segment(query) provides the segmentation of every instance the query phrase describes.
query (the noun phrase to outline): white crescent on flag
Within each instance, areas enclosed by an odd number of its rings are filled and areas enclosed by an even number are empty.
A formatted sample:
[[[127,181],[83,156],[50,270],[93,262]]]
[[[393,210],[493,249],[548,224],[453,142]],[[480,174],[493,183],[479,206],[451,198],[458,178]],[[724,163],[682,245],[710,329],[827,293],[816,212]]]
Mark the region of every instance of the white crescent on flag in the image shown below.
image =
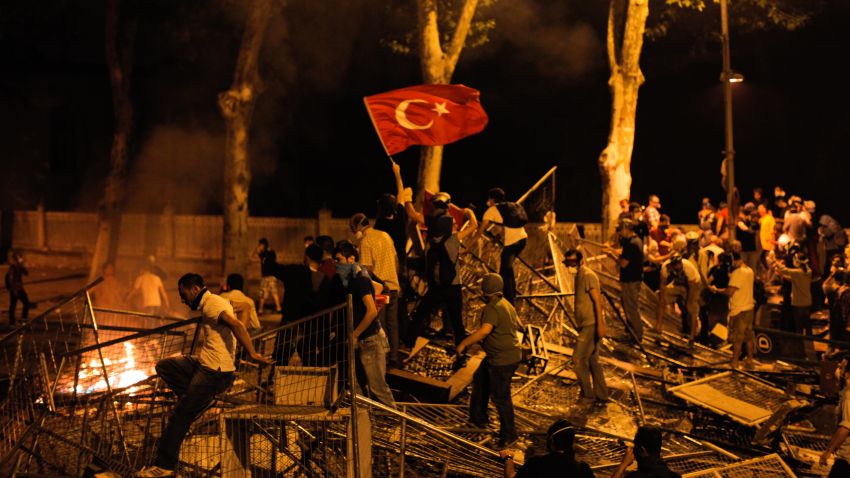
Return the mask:
[[[405,100],[399,103],[395,110],[395,116],[396,120],[403,128],[411,130],[422,130],[430,128],[433,124],[433,119],[424,125],[419,125],[410,121],[406,115],[407,106],[411,103],[427,103],[427,101],[420,99],[408,99],[410,100]]]

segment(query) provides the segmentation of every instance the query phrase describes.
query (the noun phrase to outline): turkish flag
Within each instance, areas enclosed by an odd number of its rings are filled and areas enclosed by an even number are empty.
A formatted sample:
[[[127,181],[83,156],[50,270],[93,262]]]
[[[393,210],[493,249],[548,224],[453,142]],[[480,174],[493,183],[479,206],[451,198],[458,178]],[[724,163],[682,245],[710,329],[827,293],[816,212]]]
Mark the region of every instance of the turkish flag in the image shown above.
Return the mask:
[[[461,85],[419,85],[365,97],[364,102],[388,156],[398,153],[413,145],[423,145],[432,146],[449,144],[465,137],[482,131],[488,122],[488,118],[479,101],[480,91]]]

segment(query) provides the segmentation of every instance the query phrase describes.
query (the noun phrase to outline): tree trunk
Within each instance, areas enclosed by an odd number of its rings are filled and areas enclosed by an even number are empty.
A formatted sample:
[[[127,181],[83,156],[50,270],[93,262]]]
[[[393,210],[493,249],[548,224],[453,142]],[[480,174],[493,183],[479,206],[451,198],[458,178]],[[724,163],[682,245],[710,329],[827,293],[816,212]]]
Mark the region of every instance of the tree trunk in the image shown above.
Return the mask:
[[[258,70],[258,60],[267,24],[272,12],[272,0],[254,0],[254,5],[244,30],[234,75],[234,80],[229,90],[219,94],[218,102],[226,127],[226,138],[224,180],[225,193],[224,198],[223,255],[222,274],[237,273],[246,276],[249,261],[248,226],[249,209],[248,201],[251,176],[249,161],[249,136],[253,109],[260,92],[261,86]]]
[[[425,84],[449,84],[467,36],[478,4],[478,0],[465,0],[458,18],[450,43],[445,52],[440,40],[438,0],[417,0],[418,46],[423,80]],[[420,204],[425,190],[437,193],[439,189],[443,150],[442,146],[426,147],[421,150],[416,196],[416,201]]]
[[[630,198],[631,176],[630,164],[634,144],[638,91],[644,80],[639,64],[647,16],[649,11],[648,0],[611,0],[609,12],[607,37],[609,64],[611,69],[609,84],[612,96],[612,108],[611,123],[608,144],[599,157],[599,164],[602,183],[602,227],[603,239],[606,239],[615,226],[620,212],[619,201]],[[621,32],[618,23],[618,18],[625,18]]]
[[[419,180],[416,200],[420,205],[425,189],[433,193],[439,192],[440,186],[440,176],[444,146],[427,146],[422,148],[420,155],[419,174],[418,176]]]
[[[132,56],[136,25],[134,16],[124,23],[123,35],[119,33],[120,15],[119,0],[107,0],[106,26],[105,30],[106,44],[106,57],[112,91],[115,126],[110,155],[110,170],[107,178],[103,197],[99,207],[97,236],[89,272],[89,281],[99,276],[103,264],[116,260],[127,167],[133,127],[133,107],[130,94],[130,81],[132,69]]]

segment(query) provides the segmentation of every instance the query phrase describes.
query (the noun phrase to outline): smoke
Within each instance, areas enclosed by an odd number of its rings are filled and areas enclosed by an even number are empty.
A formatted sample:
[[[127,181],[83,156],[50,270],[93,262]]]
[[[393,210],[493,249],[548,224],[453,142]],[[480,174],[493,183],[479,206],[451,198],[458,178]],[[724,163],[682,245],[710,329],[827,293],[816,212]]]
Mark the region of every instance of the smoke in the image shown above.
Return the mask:
[[[218,210],[223,200],[224,135],[220,133],[214,133],[201,129],[191,129],[173,125],[161,125],[154,128],[135,159],[128,182],[126,204],[128,211],[161,212],[167,205],[171,205],[177,213],[197,213]]]
[[[496,25],[493,35],[495,44],[504,43],[517,47],[517,62],[533,68],[542,75],[568,82],[576,80],[604,66],[605,54],[603,43],[599,35],[590,24],[584,21],[575,20],[566,2],[541,2],[534,0],[511,0],[496,2],[482,14],[491,15],[495,19]]]
[[[139,111],[146,120],[139,123],[139,148],[132,159],[128,182],[127,209],[158,212],[169,204],[182,213],[220,213],[223,196],[224,140],[224,121],[218,108],[217,96],[231,86],[244,29],[253,3],[236,0],[217,0],[209,3],[196,1],[181,5],[162,5],[174,13],[166,18],[149,18],[140,34],[137,60],[141,65],[154,64],[158,67],[135,84]],[[293,59],[288,19],[285,7],[274,9],[267,24],[259,59],[259,96],[253,112],[249,145],[249,156],[254,185],[274,176],[278,165],[280,133],[285,130],[290,120],[289,103],[296,77],[296,63]]]

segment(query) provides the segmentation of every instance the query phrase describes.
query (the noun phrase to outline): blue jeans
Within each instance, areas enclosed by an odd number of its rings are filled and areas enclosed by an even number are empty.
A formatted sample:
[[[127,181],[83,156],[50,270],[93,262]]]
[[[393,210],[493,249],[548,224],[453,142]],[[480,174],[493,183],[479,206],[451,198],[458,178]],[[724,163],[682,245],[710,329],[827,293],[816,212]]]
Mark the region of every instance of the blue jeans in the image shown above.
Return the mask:
[[[500,440],[505,443],[513,442],[517,437],[511,393],[511,383],[512,377],[520,362],[513,364],[500,366],[490,365],[490,358],[485,358],[481,363],[473,376],[472,390],[470,402],[470,421],[478,425],[484,425],[489,421],[488,412],[488,401],[492,400],[498,412],[500,424]]]
[[[579,380],[583,398],[594,398],[598,400],[608,400],[608,391],[603,370],[599,362],[599,342],[596,337],[596,325],[588,325],[580,328],[578,338],[573,357],[574,363],[574,370]]]
[[[214,371],[202,366],[196,358],[184,356],[163,359],[156,364],[156,371],[159,376],[178,397],[177,403],[173,409],[159,443],[154,464],[159,467],[174,471],[177,464],[181,445],[191,425],[212,402],[215,396],[224,392],[232,385],[235,373]]]
[[[386,370],[386,355],[389,350],[389,346],[386,335],[382,328],[377,334],[358,341],[357,357],[361,368],[360,373],[363,377],[371,395],[378,401],[393,408],[397,408],[394,398],[385,378]],[[355,382],[357,393],[362,393],[358,381]]]

